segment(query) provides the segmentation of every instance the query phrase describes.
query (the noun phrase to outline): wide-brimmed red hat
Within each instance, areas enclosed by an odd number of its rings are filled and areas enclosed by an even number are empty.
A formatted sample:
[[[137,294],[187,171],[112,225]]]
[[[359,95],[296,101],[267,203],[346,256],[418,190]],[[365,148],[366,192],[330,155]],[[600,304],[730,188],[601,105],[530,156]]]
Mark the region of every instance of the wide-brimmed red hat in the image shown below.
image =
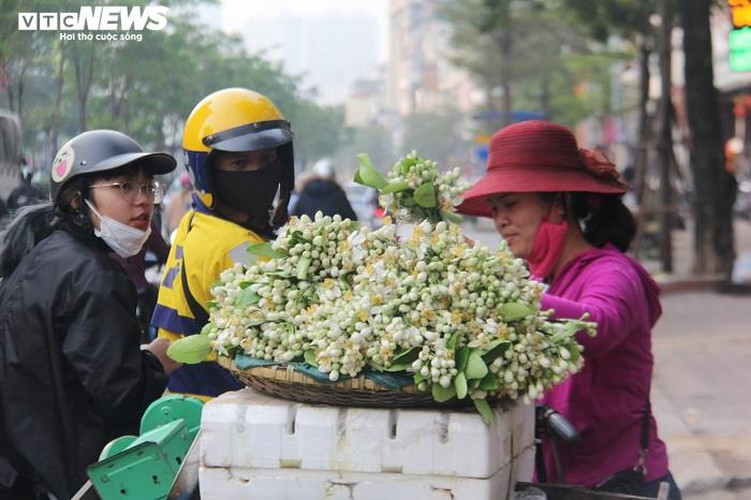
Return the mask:
[[[611,194],[624,194],[628,189],[628,185],[621,181],[614,164],[600,151],[579,148],[575,137],[571,131],[565,127],[551,122],[534,120],[517,123],[501,129],[493,135],[490,142],[487,173],[463,195],[464,200],[456,209],[462,214],[492,217],[492,210],[487,198],[493,195],[505,193],[554,192],[581,192]]]

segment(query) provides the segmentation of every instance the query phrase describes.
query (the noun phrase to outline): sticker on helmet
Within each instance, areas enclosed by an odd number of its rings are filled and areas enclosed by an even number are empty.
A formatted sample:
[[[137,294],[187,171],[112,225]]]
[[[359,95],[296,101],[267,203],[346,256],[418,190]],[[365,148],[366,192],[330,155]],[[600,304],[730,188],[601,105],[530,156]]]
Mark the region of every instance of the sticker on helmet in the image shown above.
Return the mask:
[[[62,182],[70,173],[74,164],[75,158],[75,153],[72,147],[68,146],[60,150],[54,160],[52,165],[51,174],[52,180],[55,182]]]

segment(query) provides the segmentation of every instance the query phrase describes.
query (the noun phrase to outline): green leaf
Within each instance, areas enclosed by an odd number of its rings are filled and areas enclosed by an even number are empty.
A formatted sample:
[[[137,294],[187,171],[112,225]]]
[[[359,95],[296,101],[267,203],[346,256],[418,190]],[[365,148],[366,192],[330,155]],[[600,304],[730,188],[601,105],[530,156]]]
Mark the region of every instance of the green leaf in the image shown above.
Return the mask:
[[[379,190],[383,189],[388,183],[381,173],[374,167],[368,155],[366,154],[359,154],[357,157],[360,166],[355,176],[355,182],[366,186],[375,188]]]
[[[308,240],[303,237],[303,233],[300,230],[296,230],[291,232],[290,237],[291,243],[292,241],[295,245],[308,242]]]
[[[383,372],[386,370],[385,369],[382,365],[378,364],[371,360],[368,362],[368,366],[369,366],[375,371],[379,372]]]
[[[196,334],[187,336],[171,343],[167,350],[167,355],[174,360],[186,364],[196,364],[206,360],[211,351],[210,339],[205,335]]]
[[[443,210],[441,210],[440,213],[441,216],[445,221],[450,222],[455,224],[459,224],[464,220],[461,216],[454,213]]]
[[[409,363],[392,363],[390,366],[382,368],[382,371],[391,372],[401,372],[405,371],[410,368],[411,368],[411,362]]]
[[[399,363],[403,364],[407,364],[411,365],[418,357],[421,349],[416,347],[414,347],[403,352],[397,355],[393,359],[393,364]]]
[[[534,313],[535,311],[530,307],[520,303],[513,302],[509,303],[506,303],[501,306],[501,312],[504,321],[509,322],[521,320],[521,319]]]
[[[247,252],[252,255],[270,258],[271,259],[278,258],[287,256],[286,254],[273,249],[271,242],[264,242],[251,245],[247,248]]]
[[[311,262],[311,258],[300,258],[296,270],[296,275],[298,280],[304,280],[307,276],[307,272],[310,266]]]
[[[310,349],[305,351],[304,351],[303,355],[305,362],[312,366],[317,367],[318,367],[318,363],[316,357],[316,353],[314,350]]]
[[[398,182],[391,182],[381,190],[381,194],[385,194],[399,192],[403,191],[409,188],[408,182],[403,181]]]
[[[496,421],[495,414],[486,400],[480,399],[474,399],[473,402],[478,412],[481,416],[484,422],[488,425],[494,425]]]
[[[468,357],[466,369],[464,371],[468,379],[482,379],[488,372],[488,368],[481,356],[478,350],[472,350]]]
[[[468,347],[464,346],[456,350],[456,361],[455,359],[456,368],[459,372],[463,372],[465,370],[470,350]]]
[[[426,208],[434,208],[436,205],[436,197],[434,187],[431,183],[425,183],[418,187],[414,192],[413,197],[416,203],[420,206]]]
[[[498,390],[500,386],[500,382],[497,375],[489,371],[486,376],[479,381],[479,388],[483,390],[488,392],[492,392]]]
[[[568,349],[570,353],[570,361],[573,362],[577,362],[581,356],[581,352],[580,348],[578,344],[575,344],[570,346],[569,345]]]
[[[448,349],[455,349],[457,345],[459,337],[459,332],[456,332],[450,336],[449,339],[446,344]]]
[[[571,320],[566,323],[564,327],[559,329],[555,334],[550,337],[550,342],[556,344],[560,343],[567,339],[575,336],[580,330],[585,330],[584,326],[580,321]]]
[[[413,197],[408,195],[404,197],[398,202],[403,206],[409,208],[409,207],[413,207],[416,203]]]
[[[487,363],[490,363],[497,358],[505,353],[506,350],[510,347],[511,343],[510,341],[497,339],[490,343],[485,351],[482,355],[483,360]]]
[[[454,385],[456,393],[458,399],[463,399],[467,396],[468,388],[467,379],[463,373],[459,372],[454,380]]]
[[[448,401],[456,396],[456,389],[453,384],[446,388],[437,383],[432,383],[431,388],[432,396],[434,400],[441,403]]]
[[[250,288],[243,288],[237,295],[234,301],[234,305],[239,307],[245,306],[256,305],[261,300],[261,296],[256,293]]]

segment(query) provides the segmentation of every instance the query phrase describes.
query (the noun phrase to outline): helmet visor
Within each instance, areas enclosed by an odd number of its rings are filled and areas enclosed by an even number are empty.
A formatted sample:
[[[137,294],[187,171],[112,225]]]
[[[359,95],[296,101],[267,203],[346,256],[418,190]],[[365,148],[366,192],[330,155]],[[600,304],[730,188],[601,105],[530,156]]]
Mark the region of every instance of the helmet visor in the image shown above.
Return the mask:
[[[170,155],[163,153],[134,152],[136,153],[126,153],[110,157],[102,161],[95,165],[92,165],[90,169],[82,168],[80,173],[95,172],[99,172],[111,170],[135,163],[137,163],[152,175],[161,175],[166,174],[174,170],[176,166],[176,160]]]
[[[233,152],[251,151],[269,148],[274,148],[291,142],[292,134],[289,123],[284,120],[267,121],[252,123],[207,136],[201,140],[205,146],[218,151]]]

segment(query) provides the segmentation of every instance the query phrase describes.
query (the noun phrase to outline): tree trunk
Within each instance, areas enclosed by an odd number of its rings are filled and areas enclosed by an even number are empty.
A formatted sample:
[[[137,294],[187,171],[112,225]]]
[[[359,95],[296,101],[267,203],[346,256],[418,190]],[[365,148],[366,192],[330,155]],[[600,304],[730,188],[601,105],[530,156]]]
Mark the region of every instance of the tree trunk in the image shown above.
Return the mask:
[[[65,42],[60,42],[59,47],[57,76],[55,80],[55,87],[56,91],[55,96],[55,104],[54,111],[52,116],[50,132],[50,147],[51,155],[54,156],[58,148],[59,133],[62,104],[62,98],[64,79],[65,53],[64,49],[65,45]]]
[[[544,114],[545,118],[550,116],[550,86],[549,81],[546,76],[541,83],[540,104],[540,111]]]
[[[503,119],[502,126],[508,126],[512,121],[511,75],[509,74],[510,63],[513,43],[511,23],[506,20],[506,26],[502,33],[501,49],[503,56],[504,67],[502,69],[501,82],[501,86],[503,93],[502,97]],[[508,19],[508,9],[506,12],[506,19]]]
[[[670,177],[673,142],[672,141],[672,100],[671,96],[672,84],[671,58],[672,52],[672,16],[668,0],[660,0],[659,11],[662,22],[660,29],[659,56],[661,87],[658,154],[660,169],[660,199],[658,216],[660,231],[660,256],[663,271],[669,273],[673,271],[671,222],[673,218],[673,213],[671,201],[671,181]]]
[[[694,245],[695,255],[694,270],[698,273],[718,274],[730,278],[735,258],[734,236],[732,218],[737,186],[735,178],[725,168],[718,94],[713,82],[712,51],[709,20],[711,0],[679,1],[684,35],[686,102],[689,127],[691,134],[691,146],[690,150],[691,166],[694,176]]]
[[[638,152],[635,164],[635,177],[633,189],[635,190],[637,204],[641,207],[646,186],[646,181],[648,166],[648,153],[650,146],[651,128],[650,119],[647,109],[647,105],[649,98],[649,86],[650,76],[649,61],[651,50],[647,40],[646,33],[641,39],[639,64],[640,68],[639,81],[639,116],[638,127],[639,139]]]
[[[87,49],[89,50],[88,56],[81,53],[77,46],[74,46],[73,58],[74,68],[77,90],[79,118],[79,131],[82,132],[87,129],[87,108],[89,93],[92,85],[95,56],[95,50],[93,45]]]

